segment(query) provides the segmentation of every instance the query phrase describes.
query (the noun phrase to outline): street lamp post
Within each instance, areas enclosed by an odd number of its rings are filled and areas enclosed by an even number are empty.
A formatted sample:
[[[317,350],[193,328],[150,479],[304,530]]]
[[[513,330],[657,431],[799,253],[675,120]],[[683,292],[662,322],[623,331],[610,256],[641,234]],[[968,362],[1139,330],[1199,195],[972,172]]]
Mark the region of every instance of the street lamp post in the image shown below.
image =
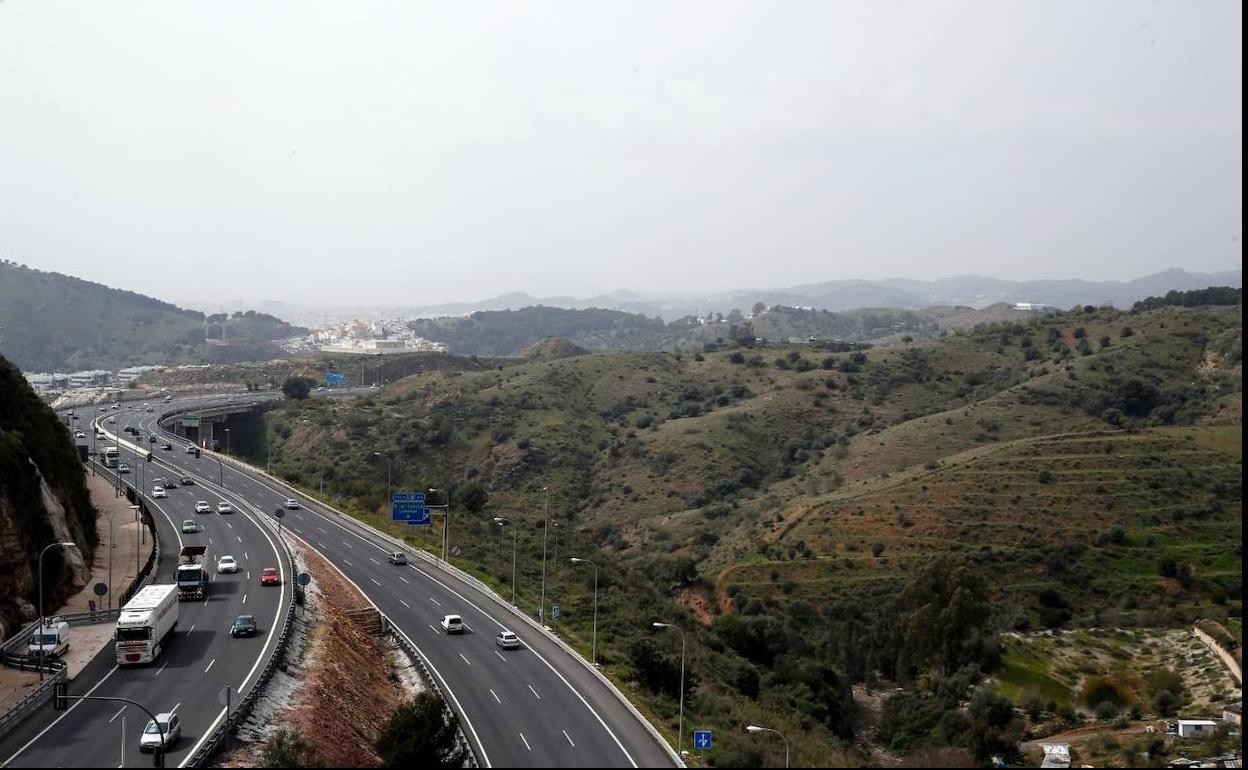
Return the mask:
[[[42,637],[45,625],[43,582],[43,558],[47,551],[55,547],[62,547],[80,550],[76,543],[70,542],[59,542],[49,544],[42,549],[38,558],[39,580],[39,623],[36,633]],[[40,638],[39,647],[39,672],[40,682],[43,678],[44,646]]]
[[[547,535],[549,527],[549,487],[542,487],[545,494],[543,525],[543,544],[542,563],[541,586],[541,605],[539,611],[539,621],[544,627],[545,623],[546,593],[546,574],[547,552]]]
[[[785,750],[785,768],[790,767],[790,756],[789,743],[783,734],[778,731],[771,728],[753,725],[746,725],[746,731],[752,734],[768,733],[772,733],[780,737],[784,744]]]
[[[136,528],[136,581],[141,569],[141,548],[144,539],[143,535],[144,531],[142,526],[141,515],[141,505],[131,505],[130,508],[134,513]]]
[[[226,443],[226,453],[228,454],[230,451],[230,428],[224,428]]]
[[[569,560],[574,564],[590,564],[594,569],[594,590],[593,613],[593,627],[591,649],[591,662],[594,667],[597,667],[596,658],[596,645],[597,625],[598,603],[598,565],[594,562],[590,560],[573,557]]]
[[[371,455],[375,456],[385,458],[387,465],[387,502],[392,498],[392,461],[389,456],[379,452],[374,451]]]
[[[683,747],[683,701],[684,693],[685,673],[686,639],[685,632],[677,626],[667,623],[659,622],[655,622],[651,624],[656,628],[669,628],[680,632],[682,643],[681,666],[679,693],[678,745],[677,750],[678,757],[680,755]]]
[[[501,533],[501,528],[507,525],[511,525],[513,532],[513,547],[512,570],[512,602],[513,608],[516,604],[516,562],[518,537],[518,529],[515,525],[515,521],[501,517],[494,517],[494,521],[500,526],[500,535]]]

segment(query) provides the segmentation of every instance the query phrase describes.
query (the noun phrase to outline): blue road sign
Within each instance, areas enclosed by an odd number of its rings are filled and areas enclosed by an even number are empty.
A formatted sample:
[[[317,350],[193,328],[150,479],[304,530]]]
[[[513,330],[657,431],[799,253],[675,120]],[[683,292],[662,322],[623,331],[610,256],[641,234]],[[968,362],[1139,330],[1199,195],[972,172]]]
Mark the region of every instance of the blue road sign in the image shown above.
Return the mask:
[[[558,620],[561,616],[561,607],[558,605],[552,605],[552,616],[554,620]]]
[[[693,735],[695,749],[704,750],[712,749],[713,743],[712,731],[708,730],[694,730]]]
[[[405,522],[418,525],[430,525],[430,517],[428,511],[425,507],[425,492],[394,492],[392,496],[392,521],[399,522]]]
[[[328,386],[338,386],[346,384],[346,378],[344,374],[333,372],[327,372],[325,375],[325,384]]]

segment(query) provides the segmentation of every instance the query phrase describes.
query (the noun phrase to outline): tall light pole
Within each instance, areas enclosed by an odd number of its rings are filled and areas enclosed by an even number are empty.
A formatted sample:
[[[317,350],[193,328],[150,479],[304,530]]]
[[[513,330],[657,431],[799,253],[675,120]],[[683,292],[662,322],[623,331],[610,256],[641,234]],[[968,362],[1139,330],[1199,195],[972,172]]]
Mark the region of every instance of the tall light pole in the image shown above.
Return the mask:
[[[677,754],[680,755],[683,747],[683,706],[685,671],[686,639],[685,632],[680,628],[672,624],[660,622],[655,622],[651,624],[656,628],[669,628],[680,632],[682,643],[681,666],[679,694],[678,748],[677,746]]]
[[[134,513],[136,528],[136,581],[141,570],[141,546],[144,540],[144,532],[141,519],[141,505],[131,505],[130,508]]]
[[[785,768],[790,767],[790,758],[789,743],[783,734],[776,730],[765,727],[753,725],[747,725],[745,729],[751,734],[772,733],[780,737],[784,744],[785,750]]]
[[[59,542],[49,544],[42,549],[38,559],[39,581],[39,623],[36,633],[42,638],[45,626],[43,581],[43,558],[47,551],[56,547],[72,548],[81,552],[77,544],[72,542]],[[39,648],[39,672],[40,682],[43,678],[44,645],[40,637]]]
[[[598,565],[594,562],[590,560],[573,557],[569,561],[574,564],[588,564],[594,567],[594,590],[593,613],[593,631],[591,647],[591,662],[594,667],[597,667],[596,658],[596,645],[598,602]]]
[[[392,477],[391,473],[392,469],[392,462],[389,456],[379,452],[373,451],[371,456],[381,457],[385,459],[387,464],[387,502],[392,498]]]
[[[516,563],[518,535],[518,529],[515,525],[515,521],[501,517],[494,517],[494,521],[500,526],[500,534],[501,528],[507,525],[511,525],[513,532],[513,547],[512,570],[512,602],[513,608],[516,604]]]
[[[543,545],[542,562],[541,585],[541,605],[539,611],[539,621],[544,627],[545,623],[546,593],[546,573],[547,551],[547,536],[549,525],[549,487],[542,487],[545,494],[543,525]]]

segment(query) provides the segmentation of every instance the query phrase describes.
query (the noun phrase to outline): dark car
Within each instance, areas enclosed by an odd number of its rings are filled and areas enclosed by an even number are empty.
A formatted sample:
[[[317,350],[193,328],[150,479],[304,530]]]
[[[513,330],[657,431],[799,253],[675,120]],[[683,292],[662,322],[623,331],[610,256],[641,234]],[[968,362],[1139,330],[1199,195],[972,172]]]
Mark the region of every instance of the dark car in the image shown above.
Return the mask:
[[[149,443],[157,443],[158,439],[157,435],[152,434],[154,435],[149,436]]]
[[[236,617],[230,629],[230,635],[235,638],[244,636],[249,637],[256,636],[258,629],[255,618],[253,615],[241,615]]]
[[[183,476],[180,480],[180,485],[194,485],[194,480],[189,476]]]
[[[172,450],[172,444],[168,442],[163,442],[160,449],[167,451]]]

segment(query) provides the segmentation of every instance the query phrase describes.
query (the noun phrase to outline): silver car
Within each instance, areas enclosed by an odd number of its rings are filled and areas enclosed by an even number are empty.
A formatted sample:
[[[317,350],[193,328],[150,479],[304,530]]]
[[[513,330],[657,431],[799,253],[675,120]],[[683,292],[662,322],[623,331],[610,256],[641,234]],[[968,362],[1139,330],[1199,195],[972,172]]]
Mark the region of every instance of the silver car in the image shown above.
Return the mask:
[[[145,727],[140,739],[140,751],[153,751],[163,744],[166,750],[179,739],[181,723],[177,714],[167,713],[156,714],[155,720],[149,721]]]

